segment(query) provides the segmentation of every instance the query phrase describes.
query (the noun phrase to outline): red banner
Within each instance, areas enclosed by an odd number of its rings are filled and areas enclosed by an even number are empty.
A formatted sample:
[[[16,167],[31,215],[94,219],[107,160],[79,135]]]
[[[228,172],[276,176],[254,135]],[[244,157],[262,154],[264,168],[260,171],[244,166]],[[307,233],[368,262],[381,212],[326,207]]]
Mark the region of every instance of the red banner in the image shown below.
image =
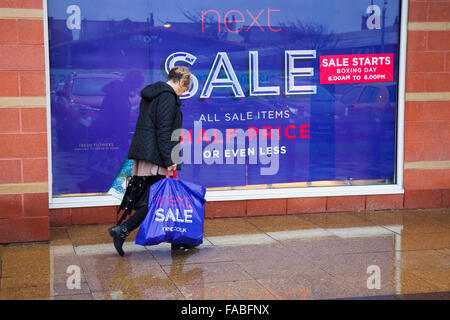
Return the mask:
[[[388,82],[393,81],[393,54],[357,54],[355,55],[338,55],[320,56],[320,84],[354,83],[369,82]]]

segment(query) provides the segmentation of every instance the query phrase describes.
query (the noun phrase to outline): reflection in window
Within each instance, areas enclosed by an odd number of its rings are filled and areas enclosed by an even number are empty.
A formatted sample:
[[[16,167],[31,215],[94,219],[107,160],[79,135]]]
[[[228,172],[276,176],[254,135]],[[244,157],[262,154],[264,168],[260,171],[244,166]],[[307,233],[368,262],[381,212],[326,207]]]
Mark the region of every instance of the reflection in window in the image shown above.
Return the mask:
[[[396,102],[396,93],[397,93],[396,89],[396,85],[390,85],[392,86],[387,86],[387,87],[389,94],[389,102],[393,102],[392,103]]]
[[[370,87],[371,86],[364,88],[364,89],[358,101],[358,102],[363,103],[365,103],[376,102],[379,94],[380,89],[376,87]]]
[[[74,80],[72,91],[73,95],[90,96],[104,96],[105,94],[102,88],[114,79],[108,78],[79,78]]]
[[[352,89],[342,98],[342,102],[346,104],[351,103],[355,101],[361,89],[361,87],[357,87]]]
[[[335,101],[335,98],[324,88],[320,86],[317,86],[317,91],[315,95],[312,95],[312,100],[315,101]]]

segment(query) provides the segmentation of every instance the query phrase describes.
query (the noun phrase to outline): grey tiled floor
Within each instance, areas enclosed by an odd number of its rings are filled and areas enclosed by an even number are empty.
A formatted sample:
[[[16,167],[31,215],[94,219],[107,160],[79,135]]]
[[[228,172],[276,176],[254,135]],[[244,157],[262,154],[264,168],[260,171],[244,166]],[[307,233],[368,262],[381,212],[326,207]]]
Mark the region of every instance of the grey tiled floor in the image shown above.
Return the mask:
[[[213,219],[206,219],[204,243],[196,249],[172,252],[168,243],[145,247],[134,244],[135,231],[124,244],[125,256],[119,257],[106,230],[111,225],[94,225],[51,229],[50,243],[0,246],[0,299],[233,299],[247,300],[260,299],[337,299],[362,297],[366,299],[405,299],[416,298],[447,299],[450,288],[450,209],[322,214]],[[376,284],[372,270],[379,270],[380,287],[370,289],[370,284]],[[79,287],[71,288],[73,272],[79,270]]]

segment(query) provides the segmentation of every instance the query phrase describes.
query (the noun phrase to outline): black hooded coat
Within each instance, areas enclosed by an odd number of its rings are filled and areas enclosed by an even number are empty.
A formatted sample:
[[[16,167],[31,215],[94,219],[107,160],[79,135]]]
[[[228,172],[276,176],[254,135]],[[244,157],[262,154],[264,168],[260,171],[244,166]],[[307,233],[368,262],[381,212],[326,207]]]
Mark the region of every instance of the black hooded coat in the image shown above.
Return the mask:
[[[139,115],[136,124],[136,129],[129,149],[128,158],[133,159],[146,160],[163,167],[168,167],[174,164],[171,158],[171,153],[174,146],[181,141],[171,141],[172,131],[182,128],[182,113],[180,109],[181,101],[171,86],[164,82],[157,82],[147,86],[141,91],[141,100],[139,108]],[[177,165],[177,171],[181,167]]]

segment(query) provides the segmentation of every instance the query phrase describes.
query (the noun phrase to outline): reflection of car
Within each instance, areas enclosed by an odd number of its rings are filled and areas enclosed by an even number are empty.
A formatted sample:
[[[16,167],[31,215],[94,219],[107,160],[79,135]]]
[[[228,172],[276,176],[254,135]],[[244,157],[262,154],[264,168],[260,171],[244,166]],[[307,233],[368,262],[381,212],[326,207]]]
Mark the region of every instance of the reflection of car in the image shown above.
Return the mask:
[[[296,123],[300,119],[304,119],[315,124],[317,129],[320,131],[332,131],[333,122],[339,118],[339,110],[344,109],[342,103],[335,98],[333,94],[328,91],[325,87],[318,85],[316,88],[316,93],[309,95],[289,95],[280,97],[280,102],[284,104],[289,110],[292,116],[291,116],[290,122]]]
[[[392,111],[396,105],[396,85],[394,84],[371,83],[369,84],[359,85],[350,89],[342,96],[341,101],[345,106],[344,112],[344,116],[349,116],[362,113],[370,113],[374,115],[378,115]]]
[[[311,131],[315,134],[316,138],[320,134],[333,134],[335,121],[340,118],[340,112],[343,108],[342,103],[335,98],[333,94],[328,91],[324,86],[316,85],[316,94],[306,95],[289,96],[286,100],[292,113],[297,114],[300,119],[305,117],[311,126]]]
[[[304,116],[309,117],[313,114],[316,115],[329,116],[334,117],[337,108],[339,109],[340,102],[336,100],[334,96],[327,90],[321,86],[316,86],[316,93],[314,94],[302,96],[288,96],[287,102],[291,101],[296,103],[290,104],[289,108],[292,110],[296,110],[296,114],[299,114]]]
[[[191,98],[192,100],[186,102],[190,105],[189,112],[186,114],[185,121],[194,121],[199,119],[201,114],[213,117],[216,113],[224,120],[227,113],[231,115],[238,114],[242,114],[246,117],[247,112],[251,112],[253,116],[253,120],[247,121],[247,124],[256,125],[252,122],[261,123],[261,119],[271,120],[275,120],[279,123],[286,123],[297,124],[300,122],[310,122],[312,117],[314,121],[325,123],[333,123],[337,117],[338,110],[343,110],[343,104],[339,101],[323,86],[317,86],[316,94],[300,95],[288,95],[282,94],[275,96],[247,96],[244,98],[233,98],[230,88],[215,88],[213,93],[210,98],[205,99]],[[267,118],[257,118],[258,111],[269,112],[273,115],[277,114],[277,117]],[[241,121],[228,121],[231,123],[241,123]],[[228,125],[222,122],[215,125]],[[304,85],[312,84],[309,82]]]
[[[57,120],[57,134],[59,140],[72,135],[86,134],[86,129],[90,128],[97,119],[99,117],[105,95],[104,87],[114,81],[121,81],[124,79],[118,74],[80,74],[72,73],[66,77],[65,81],[60,83],[56,90],[56,96],[53,111]],[[131,112],[131,119],[134,113],[137,119],[138,106],[140,99],[134,91],[130,96]]]

